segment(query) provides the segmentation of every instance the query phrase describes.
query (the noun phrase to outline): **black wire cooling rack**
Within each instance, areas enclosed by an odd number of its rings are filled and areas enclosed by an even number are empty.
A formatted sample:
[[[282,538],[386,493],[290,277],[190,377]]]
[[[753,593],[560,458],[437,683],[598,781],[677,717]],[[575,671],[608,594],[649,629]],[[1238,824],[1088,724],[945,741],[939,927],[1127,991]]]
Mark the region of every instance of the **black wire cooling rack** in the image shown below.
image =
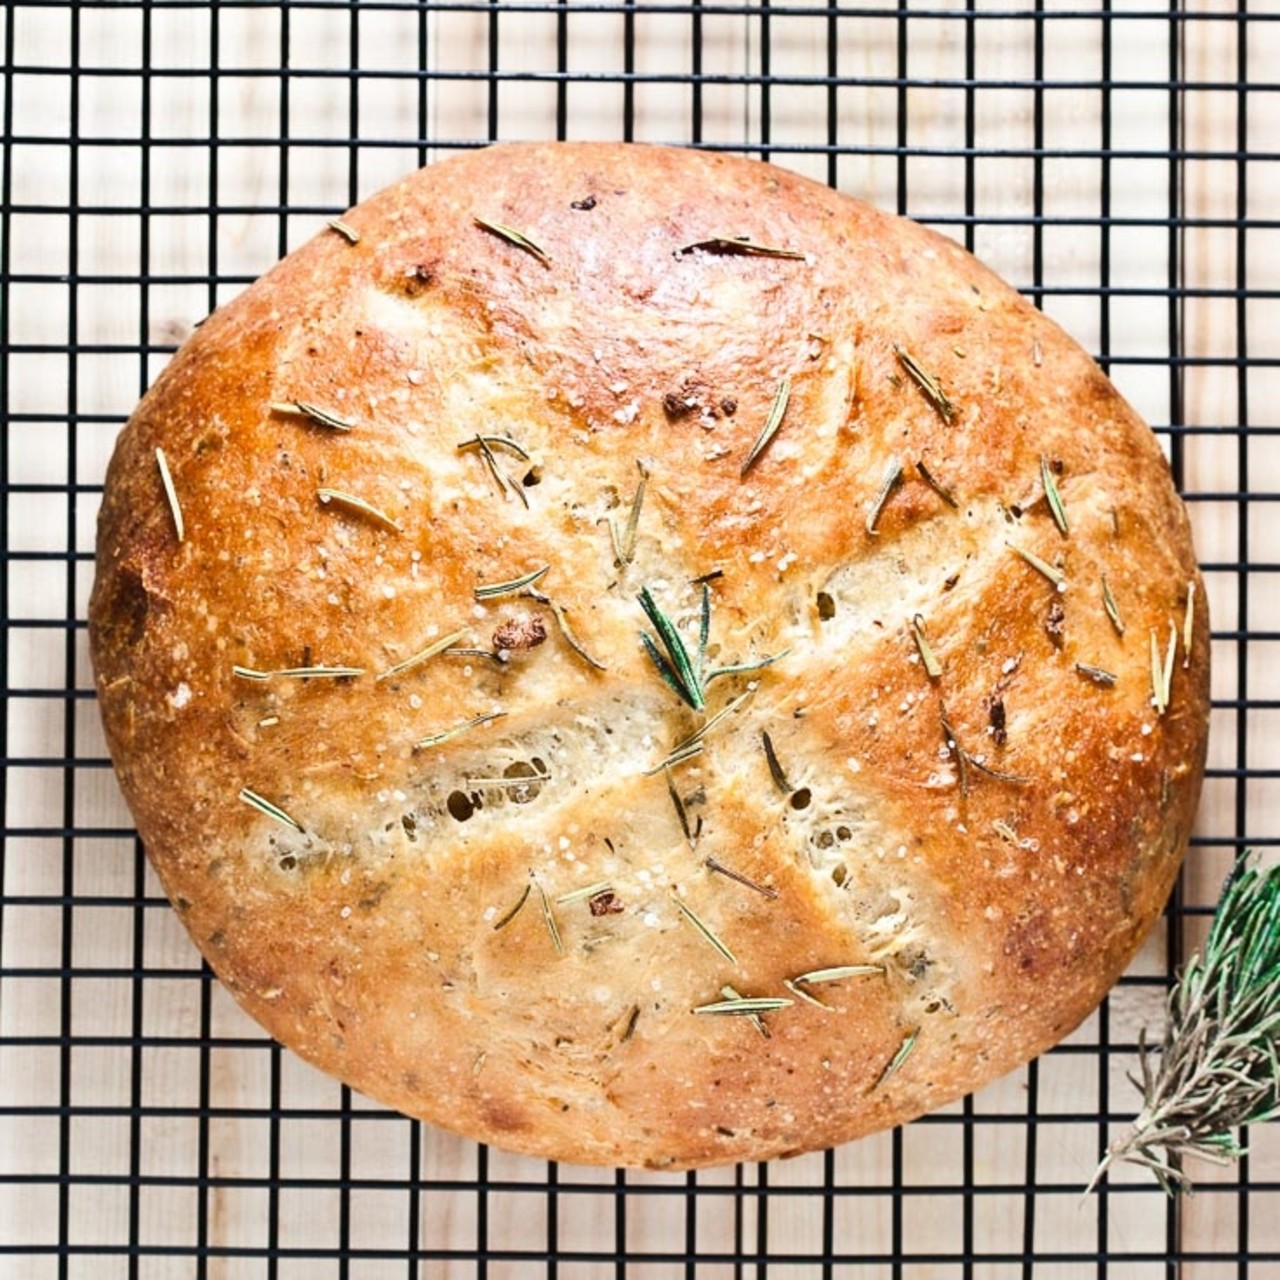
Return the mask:
[[[877,4],[491,3],[13,0],[3,11],[3,190],[0,194],[4,450],[4,839],[0,877],[0,1277],[167,1277],[698,1278],[1258,1280],[1280,1276],[1280,1140],[1264,1130],[1239,1168],[1205,1171],[1197,1198],[1177,1203],[1123,1171],[1084,1205],[1079,1192],[1110,1133],[1132,1115],[1136,1029],[1158,1023],[1169,974],[1201,933],[1223,873],[1239,848],[1280,845],[1276,768],[1280,610],[1275,599],[1280,267],[1280,10],[1270,1]],[[558,1167],[476,1147],[376,1108],[300,1064],[247,1023],[197,959],[150,874],[115,789],[96,721],[84,628],[96,509],[109,448],[129,409],[194,323],[336,212],[414,166],[493,138],[590,137],[693,143],[760,155],[934,224],[975,250],[1079,336],[1158,430],[1192,512],[1215,622],[1214,736],[1204,802],[1183,883],[1163,925],[1104,1007],[1058,1049],[980,1094],[896,1133],[792,1161],[679,1176]]]

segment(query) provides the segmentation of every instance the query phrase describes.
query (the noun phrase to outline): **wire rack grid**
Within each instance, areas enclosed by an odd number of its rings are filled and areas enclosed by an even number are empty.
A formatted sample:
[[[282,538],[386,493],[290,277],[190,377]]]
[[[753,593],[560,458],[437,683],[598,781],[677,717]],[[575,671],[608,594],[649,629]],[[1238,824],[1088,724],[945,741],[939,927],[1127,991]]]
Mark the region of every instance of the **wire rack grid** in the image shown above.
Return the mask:
[[[1122,1170],[1086,1204],[1079,1191],[1108,1135],[1131,1115],[1136,1030],[1158,1023],[1169,974],[1202,929],[1224,871],[1239,848],[1280,846],[1275,758],[1280,700],[1276,437],[1280,379],[1280,151],[1280,11],[1264,0],[996,0],[823,4],[288,0],[11,2],[0,18],[4,75],[0,241],[4,528],[4,842],[0,865],[0,1277],[80,1277],[517,1278],[956,1280],[1264,1280],[1280,1276],[1280,1137],[1263,1130],[1239,1168],[1203,1171],[1200,1196],[1177,1204]],[[114,438],[134,402],[192,326],[335,213],[415,166],[491,139],[590,137],[694,143],[761,156],[930,223],[969,246],[1085,342],[1162,437],[1193,517],[1214,619],[1213,741],[1204,801],[1182,885],[1163,923],[1105,1006],[1041,1061],[906,1129],[789,1162],[677,1176],[559,1167],[486,1150],[383,1111],[307,1068],[251,1026],[198,960],[150,873],[113,782],[94,707],[84,621],[102,476]]]

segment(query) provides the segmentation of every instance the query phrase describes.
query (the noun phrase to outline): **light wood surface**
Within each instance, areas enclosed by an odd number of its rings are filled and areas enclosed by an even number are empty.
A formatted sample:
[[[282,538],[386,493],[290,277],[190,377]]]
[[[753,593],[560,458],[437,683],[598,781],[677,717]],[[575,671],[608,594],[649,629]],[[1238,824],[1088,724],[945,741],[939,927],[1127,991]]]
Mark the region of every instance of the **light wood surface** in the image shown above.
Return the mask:
[[[210,1280],[266,1275],[258,1249],[338,1247],[345,1172],[352,1248],[351,1277],[405,1276],[414,1174],[421,1248],[474,1252],[482,1226],[491,1250],[544,1249],[554,1224],[563,1277],[613,1276],[618,1245],[666,1260],[628,1265],[628,1277],[694,1275],[679,1260],[692,1240],[699,1277],[731,1277],[734,1250],[768,1251],[772,1280],[817,1276],[826,1233],[843,1277],[1021,1277],[1024,1241],[1034,1241],[1036,1280],[1094,1280],[1099,1250],[1118,1254],[1106,1274],[1132,1280],[1169,1275],[1162,1260],[1171,1229],[1187,1280],[1245,1275],[1225,1254],[1271,1251],[1247,1275],[1280,1276],[1280,1131],[1259,1132],[1247,1169],[1198,1170],[1209,1193],[1182,1202],[1172,1228],[1163,1196],[1122,1170],[1101,1197],[1079,1199],[1104,1138],[1134,1106],[1128,1044],[1161,1022],[1161,986],[1129,982],[1058,1051],[974,1097],[967,1165],[962,1106],[901,1132],[769,1168],[675,1176],[628,1174],[619,1200],[613,1171],[548,1167],[412,1126],[357,1099],[345,1124],[340,1087],[269,1046],[220,989],[200,981],[196,954],[137,857],[90,699],[66,703],[64,688],[91,689],[83,632],[43,624],[85,615],[97,491],[118,425],[191,325],[350,203],[458,142],[556,136],[561,66],[567,136],[689,141],[733,145],[768,134],[772,160],[941,227],[1022,288],[1045,286],[1044,307],[1104,360],[1124,394],[1158,427],[1182,417],[1178,460],[1204,562],[1259,564],[1247,587],[1231,567],[1206,576],[1216,630],[1280,633],[1275,437],[1231,435],[1246,402],[1256,426],[1274,426],[1280,395],[1280,230],[1231,225],[1276,218],[1280,164],[1235,162],[1238,140],[1274,158],[1280,130],[1280,22],[1240,26],[1219,0],[1186,4],[1197,20],[1171,24],[1153,4],[1113,3],[1109,111],[1104,115],[1104,34],[1095,1],[1044,4],[1043,91],[1035,92],[1037,29],[1024,4],[984,3],[974,23],[950,0],[902,25],[887,2],[838,18],[773,10],[765,42],[759,12],[719,12],[690,12],[563,12],[564,62],[559,62],[557,12],[310,8],[234,7],[203,8],[13,5],[12,106],[13,146],[10,257],[9,479],[24,490],[9,495],[9,687],[46,693],[9,702],[7,785],[4,895],[0,961],[0,1175],[25,1175],[0,1184],[0,1244],[57,1242],[60,1147],[69,1151],[68,1239],[92,1247],[141,1242],[140,1277],[194,1276],[191,1248],[204,1230]],[[1210,777],[1184,886],[1186,904],[1211,904],[1240,834],[1263,842],[1280,834],[1276,710],[1217,708],[1210,765],[1259,775]],[[1215,649],[1217,699],[1280,699],[1273,640],[1252,639],[1244,663],[1226,638]],[[0,1257],[3,1280],[58,1275],[49,1254]],[[129,1276],[126,1255],[73,1256],[69,1276]],[[1133,966],[1136,978],[1165,975],[1168,939],[1162,926]],[[280,1277],[337,1276],[337,1262],[284,1258]],[[478,1276],[475,1259],[424,1262],[421,1276]],[[489,1278],[544,1275],[545,1261],[492,1261]],[[619,83],[631,23],[633,88]],[[192,1183],[202,1162],[216,1182],[204,1198]],[[860,154],[826,155],[831,110],[836,141]],[[1171,39],[1186,88],[1170,92]],[[354,43],[363,73],[356,98],[348,77]],[[976,162],[963,155],[970,96]],[[1186,367],[1169,371],[1175,323]],[[74,1035],[66,1082],[57,1036]],[[1180,944],[1195,946],[1204,922],[1189,920]],[[1169,302],[1171,252],[1184,296]],[[68,850],[59,834],[68,820],[82,833]],[[1049,151],[1037,189],[1036,135]],[[203,1064],[190,1039],[216,1039]],[[76,563],[38,558],[74,546]],[[834,32],[836,88],[825,85]],[[910,159],[892,155],[904,124]],[[703,74],[698,107],[687,75]],[[144,39],[155,75],[141,75]],[[67,480],[86,486],[68,506]]]

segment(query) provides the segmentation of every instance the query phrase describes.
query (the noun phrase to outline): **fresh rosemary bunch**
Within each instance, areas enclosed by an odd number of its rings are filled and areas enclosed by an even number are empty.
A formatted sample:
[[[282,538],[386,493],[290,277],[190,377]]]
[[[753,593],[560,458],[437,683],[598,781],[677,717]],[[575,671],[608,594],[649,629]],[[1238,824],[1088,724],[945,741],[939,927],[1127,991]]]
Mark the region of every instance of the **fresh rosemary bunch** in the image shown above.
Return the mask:
[[[1125,1160],[1148,1168],[1168,1193],[1190,1189],[1192,1181],[1181,1165],[1184,1158],[1192,1155],[1222,1165],[1244,1155],[1236,1130],[1280,1115],[1280,865],[1261,871],[1246,852],[1236,864],[1225,885],[1202,956],[1194,955],[1168,996],[1169,1020],[1157,1064],[1140,1034],[1141,1081],[1131,1078],[1143,1094],[1143,1107],[1128,1131],[1111,1143],[1088,1187],[1091,1191],[1112,1163]]]
[[[659,676],[691,709],[701,712],[705,710],[707,684],[722,676],[752,673],[771,665],[787,655],[788,649],[756,661],[707,669],[707,650],[710,632],[710,589],[704,581],[702,586],[699,637],[696,651],[691,653],[675,624],[659,607],[647,586],[642,588],[638,596],[642,608],[657,633],[657,641],[645,631],[640,632],[640,639]]]

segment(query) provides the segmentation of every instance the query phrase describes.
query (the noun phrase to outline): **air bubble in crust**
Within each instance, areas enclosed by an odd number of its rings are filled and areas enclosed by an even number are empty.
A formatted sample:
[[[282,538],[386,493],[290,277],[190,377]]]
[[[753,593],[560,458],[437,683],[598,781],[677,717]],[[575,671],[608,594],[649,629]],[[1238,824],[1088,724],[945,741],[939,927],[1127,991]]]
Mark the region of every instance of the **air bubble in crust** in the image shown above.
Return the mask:
[[[455,790],[448,795],[446,806],[449,813],[456,821],[465,822],[473,815],[476,807],[466,793],[459,790]]]

